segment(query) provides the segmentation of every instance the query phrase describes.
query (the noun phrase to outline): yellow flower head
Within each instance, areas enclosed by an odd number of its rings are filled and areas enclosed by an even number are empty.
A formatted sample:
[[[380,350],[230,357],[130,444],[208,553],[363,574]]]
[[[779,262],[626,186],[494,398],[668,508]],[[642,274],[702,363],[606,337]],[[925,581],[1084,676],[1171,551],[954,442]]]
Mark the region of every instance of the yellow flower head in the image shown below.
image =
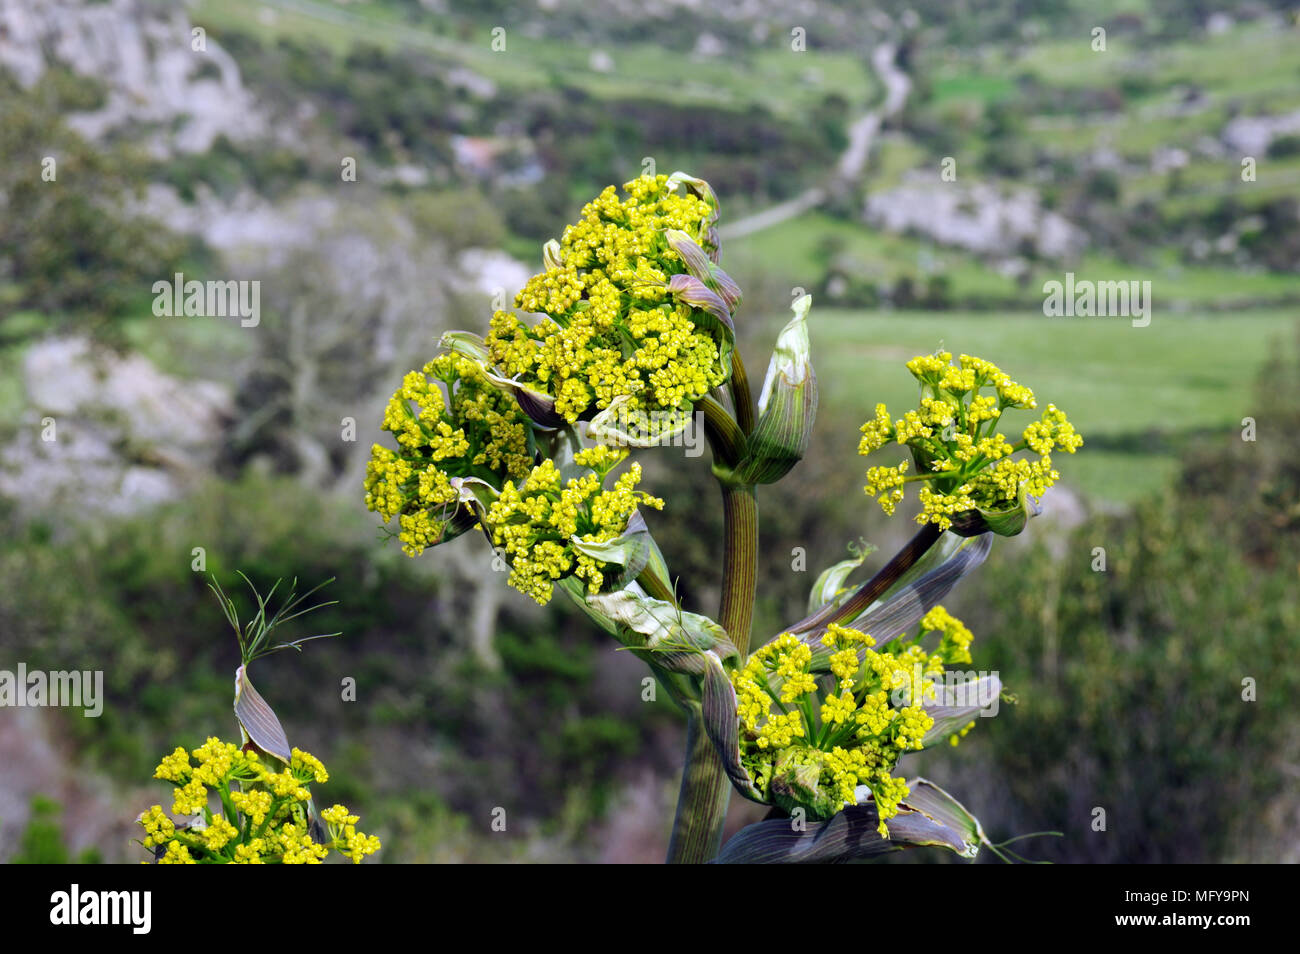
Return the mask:
[[[549,602],[553,583],[572,575],[585,582],[589,592],[598,593],[604,584],[607,564],[581,551],[574,543],[597,544],[611,541],[625,533],[630,519],[639,505],[662,509],[663,500],[634,489],[642,477],[640,465],[635,463],[606,490],[603,483],[610,470],[628,456],[626,450],[598,446],[575,454],[575,463],[591,472],[563,481],[553,460],[545,460],[519,482],[507,481],[483,521],[494,543],[511,567],[508,583],[541,604]]]
[[[199,765],[194,771],[194,777],[210,787],[218,787],[228,779],[239,758],[239,747],[232,743],[225,743],[214,737],[209,737],[205,744],[192,752]]]
[[[265,847],[264,839],[257,838],[246,844],[236,845],[233,863],[240,864],[264,864],[262,853]]]
[[[580,220],[568,227],[553,254],[547,254],[547,269],[531,278],[515,299],[516,308],[542,317],[528,324],[509,311],[494,314],[487,340],[490,357],[500,373],[556,398],[555,412],[572,422],[590,411],[606,408],[619,396],[630,398],[632,411],[682,409],[725,380],[724,346],[693,300],[689,302],[670,291],[670,278],[690,271],[668,239],[668,230],[678,230],[705,248],[710,248],[715,208],[701,196],[671,188],[669,176],[643,176],[625,184],[625,200],[610,186],[583,208]]]
[[[943,662],[950,665],[971,663],[972,659],[969,649],[974,635],[960,620],[953,616],[941,605],[937,605],[920,620],[920,634],[936,632],[942,634],[937,652],[942,658]]]
[[[884,821],[895,814],[908,793],[906,783],[891,774],[901,755],[920,747],[934,723],[921,704],[923,696],[933,696],[932,681],[943,674],[942,660],[906,643],[899,652],[875,651],[875,640],[864,632],[833,624],[818,642],[820,657],[811,645],[786,633],[752,653],[744,666],[730,674],[738,705],[741,762],[763,797],[787,810],[800,806],[815,818],[825,818],[858,801],[858,787],[870,789],[885,834]],[[958,623],[938,610],[927,617],[932,627],[953,633],[953,642],[959,642]],[[825,688],[819,685],[818,675],[835,680]]]
[[[198,864],[186,847],[178,841],[171,841],[167,846],[165,853],[159,860],[158,864]]]
[[[220,852],[233,839],[239,837],[239,831],[223,817],[218,814],[203,832],[202,836],[207,848],[214,852]]]
[[[493,385],[475,362],[455,354],[443,354],[427,363],[422,370],[409,372],[387,406],[381,427],[395,436],[397,450],[374,444],[365,479],[366,506],[388,522],[397,519],[403,549],[412,557],[445,539],[457,507],[457,495],[450,478],[476,476],[496,485],[504,479],[526,476],[533,464],[527,419],[513,398]]]
[[[164,757],[154,773],[155,778],[173,782],[182,783],[188,782],[192,771],[189,754],[183,747],[177,747],[171,755]]]
[[[320,814],[328,829],[328,837],[319,843],[312,837],[310,784],[327,782],[328,774],[319,759],[295,747],[287,770],[273,773],[261,765],[253,753],[243,753],[236,744],[210,738],[192,754],[199,763],[187,780],[189,753],[180,747],[162,761],[155,776],[183,784],[174,790],[173,814],[191,816],[182,828],[157,804],[136,819],[145,832],[140,844],[156,853],[159,863],[317,864],[333,850],[356,863],[380,849],[379,839],[356,830],[360,818],[339,804]],[[207,779],[222,797],[215,811],[208,804]]]
[[[872,466],[867,472],[866,494],[876,499],[885,513],[892,514],[904,497],[905,484],[924,481],[919,496],[922,509],[916,521],[948,529],[957,515],[976,509],[993,512],[1018,508],[1022,493],[1039,497],[1060,477],[1051,465],[1051,452],[1059,449],[1071,454],[1084,443],[1064,413],[1052,405],[1025,428],[1016,444],[997,430],[1006,410],[1037,408],[1034,392],[1015,382],[988,360],[961,354],[958,365],[952,364],[952,353],[942,351],[913,358],[906,366],[922,386],[920,406],[892,422],[884,404],[877,405],[875,417],[862,426],[859,453],[865,456],[892,444],[909,449],[917,470],[909,477],[907,460],[896,466]],[[1037,460],[1012,456],[1025,451],[1039,455]]]
[[[153,806],[138,819],[138,823],[145,829],[146,834],[141,843],[147,848],[167,843],[175,832],[175,826],[170,818],[159,805]]]
[[[173,790],[174,801],[172,812],[177,815],[195,815],[201,812],[207,805],[207,788],[196,778],[185,785]]]
[[[292,749],[290,766],[295,776],[304,781],[313,780],[318,783],[324,783],[328,781],[329,776],[323,764],[314,756],[295,747]]]

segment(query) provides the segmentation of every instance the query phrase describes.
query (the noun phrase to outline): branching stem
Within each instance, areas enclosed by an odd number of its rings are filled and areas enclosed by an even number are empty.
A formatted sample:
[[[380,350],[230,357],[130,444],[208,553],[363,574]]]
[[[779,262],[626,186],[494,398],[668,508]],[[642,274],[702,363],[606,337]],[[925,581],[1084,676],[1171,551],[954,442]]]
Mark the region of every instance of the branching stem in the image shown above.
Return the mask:
[[[701,723],[701,713],[693,710],[688,723],[686,759],[668,856],[669,863],[704,863],[715,856],[720,846],[731,787],[721,761]],[[758,539],[758,512],[754,485],[734,483],[719,475],[724,511],[724,536],[722,598],[718,621],[740,652],[740,660],[747,658],[756,592]],[[735,419],[717,402],[706,398],[713,405],[705,408],[706,432],[714,453],[715,469],[733,467],[743,451],[744,438]],[[746,385],[737,396],[738,407],[749,402]]]

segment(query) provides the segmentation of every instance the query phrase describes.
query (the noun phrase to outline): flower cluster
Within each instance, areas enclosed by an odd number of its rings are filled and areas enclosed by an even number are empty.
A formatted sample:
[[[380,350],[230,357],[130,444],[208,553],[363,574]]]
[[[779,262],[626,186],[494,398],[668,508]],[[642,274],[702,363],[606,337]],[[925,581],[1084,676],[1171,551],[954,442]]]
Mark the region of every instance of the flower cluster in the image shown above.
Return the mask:
[[[820,651],[790,634],[784,634],[753,653],[744,667],[730,674],[739,709],[741,763],[765,800],[788,811],[800,806],[814,818],[826,818],[859,801],[859,786],[869,789],[881,822],[880,832],[887,837],[886,819],[893,817],[909,793],[906,781],[891,774],[903,754],[920,748],[934,723],[922,704],[934,698],[946,664],[969,662],[970,631],[941,607],[935,607],[922,621],[915,636],[886,652],[874,650],[875,640],[863,632],[832,624],[820,641]],[[942,635],[935,652],[927,652],[921,641],[936,632]]]
[[[969,648],[974,636],[970,630],[958,619],[950,614],[941,604],[933,608],[921,619],[917,636],[913,642],[901,645],[900,648],[905,648],[916,643],[927,634],[934,632],[940,634],[940,640],[936,654],[945,665],[970,664],[972,660]]]
[[[159,805],[152,806],[137,820],[146,833],[140,844],[152,851],[159,863],[193,864],[204,863],[260,863],[319,864],[332,849],[356,863],[381,848],[378,838],[356,831],[357,816],[349,815],[345,806],[337,805],[319,815],[326,827],[315,826],[310,785],[328,781],[326,767],[312,755],[293,748],[289,765],[275,772],[254,752],[212,737],[191,753],[180,747],[160,761],[154,777],[174,784],[172,815],[189,816],[181,826]],[[216,791],[221,807],[214,813],[209,806],[209,789]]]
[[[618,396],[628,396],[632,409],[652,411],[682,409],[724,381],[729,370],[718,339],[700,327],[701,312],[670,294],[670,277],[687,273],[686,263],[665,237],[668,230],[681,230],[693,241],[706,242],[716,210],[700,196],[674,190],[668,176],[643,176],[624,184],[628,198],[621,200],[612,185],[584,207],[581,219],[566,229],[556,252],[548,255],[547,270],[533,277],[516,296],[515,307],[544,316],[531,326],[505,310],[494,314],[486,342],[492,362],[501,374],[555,398],[555,412],[572,423],[591,410],[607,408]]]
[[[1037,408],[1033,391],[1017,383],[988,361],[962,354],[956,366],[949,352],[941,352],[909,360],[907,367],[922,385],[921,406],[892,421],[884,404],[877,404],[875,417],[862,426],[859,453],[865,456],[892,443],[909,448],[918,471],[910,476],[908,460],[894,466],[874,466],[868,469],[865,493],[877,499],[885,513],[891,514],[904,495],[904,484],[925,481],[919,495],[922,509],[916,520],[948,529],[955,515],[971,510],[1004,511],[1017,507],[1022,493],[1040,497],[1059,477],[1050,458],[1056,448],[1071,454],[1084,442],[1061,410],[1050,404],[1038,420],[1028,424],[1015,444],[997,429],[1005,410]],[[1026,450],[1038,455],[1038,460],[1012,456]]]
[[[517,484],[508,480],[482,520],[495,546],[501,548],[512,570],[507,582],[542,605],[550,600],[553,582],[573,575],[587,584],[589,592],[599,592],[605,581],[606,563],[581,551],[581,544],[603,544],[622,536],[640,503],[660,510],[664,501],[634,489],[642,477],[640,465],[636,463],[616,479],[611,489],[603,489],[607,475],[625,459],[628,451],[600,444],[576,454],[573,462],[589,472],[564,481],[553,460],[546,459]]]
[[[380,514],[386,523],[397,517],[403,549],[412,557],[447,538],[449,524],[458,507],[458,494],[449,481],[453,477],[478,477],[498,486],[503,479],[526,477],[532,466],[527,419],[513,398],[493,385],[474,362],[459,355],[444,354],[427,363],[422,370],[409,372],[387,406],[381,427],[396,437],[397,451],[374,444],[365,482],[367,508]]]

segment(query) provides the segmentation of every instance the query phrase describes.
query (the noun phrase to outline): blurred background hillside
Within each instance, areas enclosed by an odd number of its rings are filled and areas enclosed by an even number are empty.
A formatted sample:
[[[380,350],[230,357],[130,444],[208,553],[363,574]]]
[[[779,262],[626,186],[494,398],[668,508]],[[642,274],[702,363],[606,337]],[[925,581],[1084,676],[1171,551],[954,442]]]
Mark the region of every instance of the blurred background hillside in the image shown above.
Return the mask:
[[[966,803],[995,841],[1050,828],[1064,834],[1017,844],[1028,856],[1064,862],[1300,861],[1300,731],[1291,710],[1300,678],[1300,9],[1294,1],[1104,0],[841,2],[646,0],[190,0],[0,0],[0,669],[103,669],[107,699],[101,719],[72,710],[0,709],[0,860],[140,860],[131,820],[166,793],[149,775],[163,752],[237,732],[229,704],[238,652],[194,555],[231,591],[241,570],[264,591],[278,578],[320,583],[339,604],[304,623],[344,636],[257,663],[255,678],[292,740],[330,766],[329,796],[352,806],[384,841],[383,861],[661,861],[668,838],[683,731],[670,704],[642,702],[642,666],[561,605],[540,609],[507,587],[478,538],[407,559],[362,506],[361,475],[388,396],[448,328],[483,330],[494,304],[541,266],[540,250],[604,185],[679,168],[709,180],[723,203],[722,264],[746,291],[737,333],[756,376],[799,288],[815,296],[810,329],[823,400],[813,449],[788,480],[762,492],[762,573],[756,639],[799,617],[812,579],[862,537],[889,553],[911,530],[864,498],[856,432],[880,400],[899,410],[915,396],[903,361],[939,346],[988,358],[1068,412],[1087,440],[1023,537],[1003,541],[947,603],[976,632],[976,667],[998,671],[1018,698],[956,748],[912,757],[908,773],[930,776]],[[715,613],[721,519],[706,461],[671,449],[644,455],[648,487],[669,504],[651,523],[691,610]],[[152,285],[184,278],[261,282],[261,321],[155,317]],[[1045,317],[1043,284],[1077,279],[1151,282],[1151,320]],[[736,799],[729,829],[760,817]],[[496,806],[508,810],[507,832],[489,830]],[[886,861],[945,860],[913,852]]]

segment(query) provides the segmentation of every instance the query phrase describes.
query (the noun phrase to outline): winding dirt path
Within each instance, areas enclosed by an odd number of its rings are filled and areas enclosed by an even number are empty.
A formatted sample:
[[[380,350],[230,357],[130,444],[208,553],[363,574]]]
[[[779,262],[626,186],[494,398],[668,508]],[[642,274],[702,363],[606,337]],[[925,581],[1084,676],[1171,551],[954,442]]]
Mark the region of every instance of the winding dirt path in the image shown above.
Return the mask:
[[[832,187],[856,183],[862,175],[881,126],[885,120],[898,114],[905,104],[911,88],[911,80],[896,64],[897,49],[892,43],[882,43],[873,50],[871,57],[872,66],[885,88],[885,99],[878,108],[869,111],[853,123],[848,130],[849,141],[836,166],[829,184],[810,187],[792,199],[719,227],[721,239],[734,239],[759,232],[796,217],[822,204],[832,192]]]

